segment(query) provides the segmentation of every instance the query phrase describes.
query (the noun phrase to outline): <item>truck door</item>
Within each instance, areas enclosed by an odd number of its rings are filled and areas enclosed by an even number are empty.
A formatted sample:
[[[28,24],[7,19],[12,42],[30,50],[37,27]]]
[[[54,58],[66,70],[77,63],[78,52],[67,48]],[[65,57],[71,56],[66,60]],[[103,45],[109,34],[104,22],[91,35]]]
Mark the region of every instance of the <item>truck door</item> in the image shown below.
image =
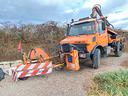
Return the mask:
[[[98,29],[97,40],[98,45],[105,46],[109,45],[108,44],[108,36],[107,31],[105,27],[106,26],[102,24],[105,24],[104,21],[100,21],[98,25]]]

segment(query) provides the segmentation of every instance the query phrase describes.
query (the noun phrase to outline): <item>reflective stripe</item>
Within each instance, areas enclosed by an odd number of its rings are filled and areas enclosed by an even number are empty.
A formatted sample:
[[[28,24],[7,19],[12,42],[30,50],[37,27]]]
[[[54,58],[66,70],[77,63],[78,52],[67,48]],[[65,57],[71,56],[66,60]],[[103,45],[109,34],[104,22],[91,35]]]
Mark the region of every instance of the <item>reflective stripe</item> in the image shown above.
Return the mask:
[[[47,67],[48,68],[52,67],[52,63],[51,61]]]
[[[27,70],[31,65],[29,63],[27,66],[26,64],[22,70]]]
[[[52,68],[49,68],[47,72],[47,74],[51,73],[52,72]]]
[[[44,67],[46,63],[41,63],[38,68],[39,70],[39,68],[43,68]]]
[[[36,64],[20,65],[16,66],[16,68],[12,69],[13,73],[13,75],[12,79],[15,81],[17,81],[18,78],[29,77],[30,76],[43,75],[48,74],[52,72],[52,67],[53,69],[52,64],[52,62],[48,62],[47,60],[47,62],[39,64],[38,63]]]
[[[34,71],[35,70],[29,70],[27,74],[26,73],[25,77],[31,76]]]
[[[16,76],[18,77],[16,78],[19,78],[23,72],[24,71],[19,71],[21,72],[18,72]]]
[[[29,66],[30,67],[25,70],[29,70],[33,69],[36,64],[32,64]]]
[[[38,72],[38,70],[34,70],[32,74],[32,76],[36,75]]]
[[[35,75],[39,75],[45,70],[43,69],[39,69],[38,73]]]
[[[25,65],[21,65],[15,70],[20,71],[25,67]]]

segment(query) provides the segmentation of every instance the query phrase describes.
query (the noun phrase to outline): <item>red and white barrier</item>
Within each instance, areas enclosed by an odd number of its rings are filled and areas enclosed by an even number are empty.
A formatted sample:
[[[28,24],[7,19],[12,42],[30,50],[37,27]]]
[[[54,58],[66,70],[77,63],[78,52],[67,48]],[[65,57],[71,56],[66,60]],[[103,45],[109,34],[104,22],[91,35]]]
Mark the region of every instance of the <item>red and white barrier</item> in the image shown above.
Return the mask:
[[[47,61],[43,63],[28,64],[25,65],[21,64],[17,65],[16,67],[12,69],[12,79],[15,81],[19,80],[18,79],[18,78],[31,77],[29,76],[43,75],[51,73],[53,68],[52,63],[51,61]]]

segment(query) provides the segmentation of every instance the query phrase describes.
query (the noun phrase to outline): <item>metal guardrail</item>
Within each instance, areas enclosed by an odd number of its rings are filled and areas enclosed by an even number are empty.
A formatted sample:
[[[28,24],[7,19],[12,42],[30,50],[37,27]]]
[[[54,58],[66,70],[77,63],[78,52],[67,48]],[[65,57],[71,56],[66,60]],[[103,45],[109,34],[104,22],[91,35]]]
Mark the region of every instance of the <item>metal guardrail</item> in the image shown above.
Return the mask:
[[[21,60],[17,60],[15,61],[10,61],[0,62],[0,68],[2,68],[5,74],[6,73],[7,75],[11,75],[11,73],[10,69],[14,67],[18,64],[22,62]]]
[[[0,62],[0,65],[12,64],[16,64],[22,62],[21,60],[18,60],[14,61],[10,61]]]

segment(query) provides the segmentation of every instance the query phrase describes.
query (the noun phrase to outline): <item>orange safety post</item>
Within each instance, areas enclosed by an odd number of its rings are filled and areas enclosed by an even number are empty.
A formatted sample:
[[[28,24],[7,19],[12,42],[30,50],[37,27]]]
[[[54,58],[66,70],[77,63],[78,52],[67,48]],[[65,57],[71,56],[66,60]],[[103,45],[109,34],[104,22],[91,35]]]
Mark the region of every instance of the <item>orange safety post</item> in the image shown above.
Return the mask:
[[[71,54],[66,54],[66,59],[65,62],[66,60],[66,65],[68,70],[78,71],[80,69],[79,60],[78,51],[73,49],[70,53]]]

